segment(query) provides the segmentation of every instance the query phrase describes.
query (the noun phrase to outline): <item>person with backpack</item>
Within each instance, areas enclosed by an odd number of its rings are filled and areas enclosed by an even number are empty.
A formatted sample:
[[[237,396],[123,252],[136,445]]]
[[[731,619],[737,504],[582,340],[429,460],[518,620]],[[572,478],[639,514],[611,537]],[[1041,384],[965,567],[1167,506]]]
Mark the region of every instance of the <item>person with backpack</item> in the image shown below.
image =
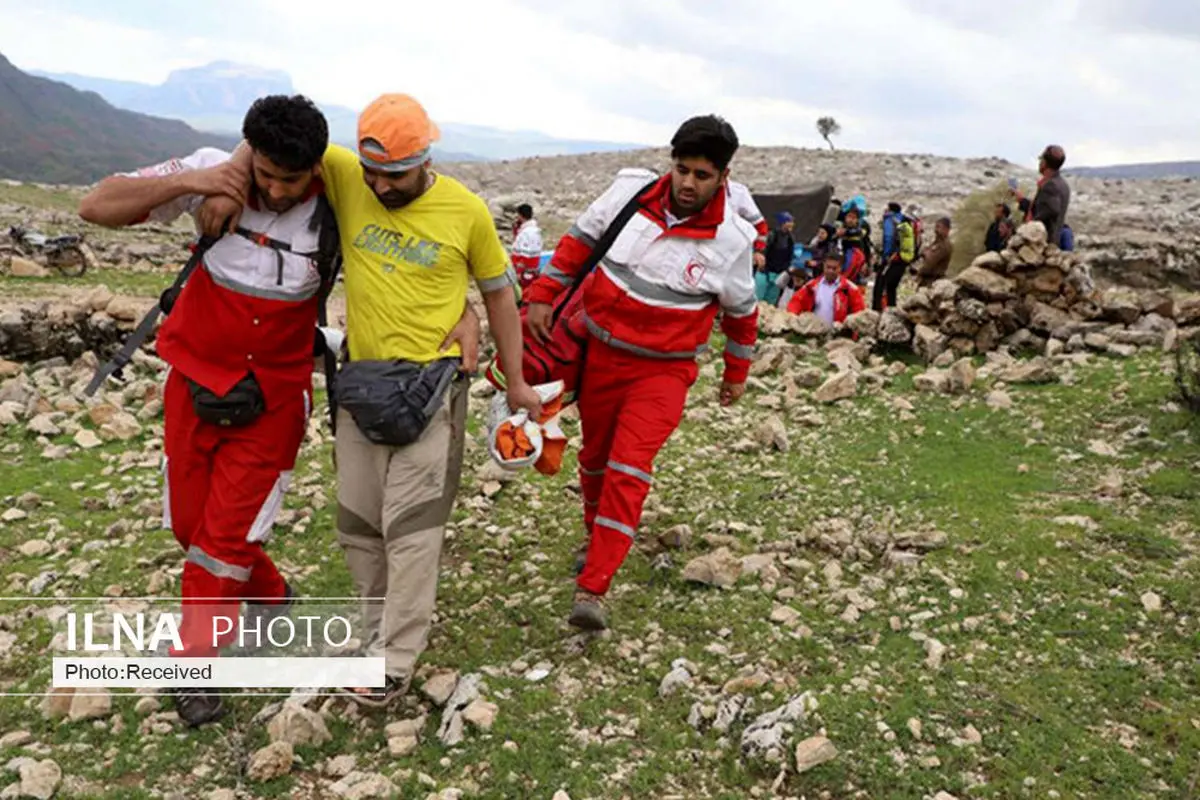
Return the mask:
[[[756,230],[740,216],[725,187],[738,139],[732,125],[711,114],[683,122],[671,142],[672,171],[661,178],[643,169],[621,169],[612,185],[584,212],[560,242],[550,263],[527,293],[527,335],[542,343],[553,341],[564,326],[571,326],[582,339],[583,365],[577,398],[584,442],[578,458],[584,522],[589,542],[568,622],[586,631],[609,626],[605,600],[614,578],[638,534],[643,505],[650,490],[655,458],[681,421],[689,390],[700,374],[696,356],[707,348],[717,314],[726,337],[720,403],[729,406],[743,395],[757,337],[758,310],[752,265]]]
[[[865,284],[871,268],[872,252],[871,229],[865,215],[865,200],[859,195],[843,206],[842,227],[838,229],[837,239],[844,256],[843,273],[848,279],[861,286]]]
[[[183,548],[181,650],[171,656],[214,657],[220,649],[211,642],[214,616],[238,617],[239,602],[245,600],[252,615],[284,614],[296,596],[264,548],[289,485],[311,412],[314,353],[326,346],[326,337],[317,335],[318,306],[330,286],[336,246],[322,248],[323,203],[320,164],[329,139],[326,119],[307,97],[263,96],[250,107],[242,125],[254,176],[249,194],[228,153],[209,148],[131,173],[108,177],[82,199],[78,213],[87,221],[113,228],[148,221],[166,224],[186,213],[195,216],[206,197],[225,195],[245,199],[236,233],[203,244],[191,263],[193,271],[180,292],[164,296],[162,307],[169,312],[157,336],[157,352],[170,366],[163,395],[164,419],[163,522]],[[182,689],[174,692],[176,709],[187,726],[199,726],[221,717],[225,709],[216,689]]]
[[[893,222],[894,227],[893,236],[894,242],[883,266],[874,283],[872,297],[872,309],[881,312],[886,308],[896,308],[898,287],[916,256],[916,226],[913,218],[899,212],[897,204],[896,218]]]
[[[822,276],[807,283],[792,297],[787,309],[791,314],[814,313],[831,326],[844,321],[848,316],[865,310],[865,303],[860,288],[842,274],[843,253],[831,248],[825,255]]]

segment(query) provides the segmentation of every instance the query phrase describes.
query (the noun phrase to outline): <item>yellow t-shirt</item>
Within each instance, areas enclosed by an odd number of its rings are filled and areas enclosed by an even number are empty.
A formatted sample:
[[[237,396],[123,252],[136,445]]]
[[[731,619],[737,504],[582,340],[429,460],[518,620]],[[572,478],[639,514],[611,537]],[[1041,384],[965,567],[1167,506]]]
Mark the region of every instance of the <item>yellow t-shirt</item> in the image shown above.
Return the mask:
[[[337,218],[344,262],[349,352],[353,360],[405,360],[424,363],[449,355],[461,355],[457,345],[445,354],[438,349],[465,310],[468,276],[473,277],[484,292],[505,288],[513,283],[506,252],[485,202],[456,180],[441,174],[423,195],[405,207],[393,211],[385,208],[365,183],[357,154],[334,144],[327,149],[322,164],[326,193]]]

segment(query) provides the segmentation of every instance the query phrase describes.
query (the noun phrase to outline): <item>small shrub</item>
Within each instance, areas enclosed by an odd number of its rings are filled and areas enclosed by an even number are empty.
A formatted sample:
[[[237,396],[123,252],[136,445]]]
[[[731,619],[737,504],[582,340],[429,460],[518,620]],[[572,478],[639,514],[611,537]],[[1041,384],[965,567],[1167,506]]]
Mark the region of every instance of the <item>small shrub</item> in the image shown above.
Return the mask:
[[[994,218],[994,207],[1000,203],[1007,203],[1012,210],[1012,218],[1017,228],[1021,224],[1016,200],[1011,194],[1006,180],[991,187],[978,190],[966,197],[952,216],[952,229],[953,255],[949,271],[951,275],[959,273],[984,252],[986,233]],[[1026,196],[1032,196],[1032,187],[1023,189]],[[932,233],[932,224],[926,221],[926,228]]]
[[[1176,353],[1176,367],[1175,382],[1178,394],[1177,398],[1187,406],[1192,413],[1200,415],[1200,342],[1195,339],[1178,342]]]

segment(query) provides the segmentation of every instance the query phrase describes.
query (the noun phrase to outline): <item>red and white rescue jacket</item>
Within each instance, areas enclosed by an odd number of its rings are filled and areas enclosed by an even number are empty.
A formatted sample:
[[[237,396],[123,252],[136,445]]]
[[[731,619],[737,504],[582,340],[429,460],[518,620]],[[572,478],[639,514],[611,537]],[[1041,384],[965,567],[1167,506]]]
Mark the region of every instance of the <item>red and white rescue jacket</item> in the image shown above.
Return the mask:
[[[514,242],[511,253],[511,259],[522,289],[526,288],[536,277],[540,264],[540,260],[543,247],[543,241],[540,229],[535,219],[531,219],[522,223],[516,231]]]
[[[757,235],[754,245],[755,252],[764,252],[769,232],[768,223],[755,202],[748,187],[738,182],[732,181],[727,181],[727,195],[737,214],[753,226]]]
[[[641,196],[643,208],[628,222],[585,285],[582,302],[588,331],[611,346],[651,358],[693,358],[707,348],[715,317],[723,311],[721,327],[727,338],[724,356],[726,380],[737,383],[746,380],[757,336],[757,307],[751,255],[756,232],[734,209],[721,190],[702,211],[681,221],[669,214],[670,175],[661,178]],[[609,189],[589,206],[559,243],[550,263],[526,293],[528,303],[551,303],[569,285],[607,227],[634,194],[656,176],[644,169],[623,169]]]
[[[202,266],[194,271],[159,330],[156,344],[159,355],[182,374],[222,396],[250,371],[261,385],[267,406],[297,391],[311,392],[314,331],[317,324],[317,298],[321,280],[314,260],[302,254],[317,252],[318,231],[308,229],[322,185],[315,179],[306,197],[289,211],[279,214],[258,208],[253,197],[241,215],[240,227],[290,245],[292,252],[273,249],[239,235],[225,235],[205,253]],[[175,159],[137,171],[134,176],[157,176],[213,166],[230,158],[226,152],[205,147],[182,159]],[[205,198],[186,195],[153,210],[146,219],[166,224],[184,213],[195,214]]]

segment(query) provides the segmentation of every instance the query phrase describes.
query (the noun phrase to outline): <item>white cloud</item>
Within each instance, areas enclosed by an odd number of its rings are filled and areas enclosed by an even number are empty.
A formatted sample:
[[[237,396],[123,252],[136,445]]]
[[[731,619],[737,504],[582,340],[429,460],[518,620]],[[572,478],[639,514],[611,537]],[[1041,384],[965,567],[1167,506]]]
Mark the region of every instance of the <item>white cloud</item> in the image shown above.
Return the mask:
[[[816,11],[813,3],[767,0],[730,0],[468,0],[394,4],[382,15],[354,6],[333,14],[328,0],[211,0],[199,10],[172,18],[156,0],[113,0],[103,7],[83,0],[43,0],[36,9],[24,0],[0,0],[0,50],[21,67],[157,82],[171,69],[226,58],[290,72],[298,89],[322,101],[359,108],[382,91],[407,91],[422,99],[435,118],[581,138],[664,143],[684,116],[714,111],[730,118],[745,143],[822,146],[813,122],[830,113],[844,125],[840,146],[863,149],[1006,157],[1028,165],[1050,140],[1066,146],[1069,164],[1097,163],[1126,153],[1200,158],[1192,131],[1200,87],[1189,79],[1200,67],[1200,15],[1194,0],[1147,0],[1141,14],[1134,0],[1010,0],[985,12],[958,0],[857,0],[851,12]]]

